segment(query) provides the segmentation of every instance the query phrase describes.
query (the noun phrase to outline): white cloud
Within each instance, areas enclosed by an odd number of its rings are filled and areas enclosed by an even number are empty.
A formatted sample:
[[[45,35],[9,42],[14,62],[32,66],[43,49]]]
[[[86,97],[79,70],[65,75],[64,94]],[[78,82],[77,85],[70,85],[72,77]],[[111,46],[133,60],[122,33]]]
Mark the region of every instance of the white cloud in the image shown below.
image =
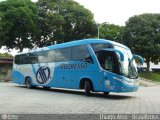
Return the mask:
[[[125,25],[125,20],[126,22],[129,18],[130,17],[134,15],[138,15],[144,13],[159,13],[160,11],[160,6],[159,8],[160,2],[159,0],[74,0],[78,2],[86,8],[90,10],[94,15],[95,20],[100,23],[105,22],[107,22],[120,25]]]

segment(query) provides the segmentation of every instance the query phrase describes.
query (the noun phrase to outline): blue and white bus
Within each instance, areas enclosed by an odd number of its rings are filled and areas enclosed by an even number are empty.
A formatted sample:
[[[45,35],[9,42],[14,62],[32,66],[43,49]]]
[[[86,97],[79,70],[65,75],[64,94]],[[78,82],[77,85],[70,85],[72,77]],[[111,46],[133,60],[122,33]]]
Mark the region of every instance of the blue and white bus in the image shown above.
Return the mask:
[[[16,83],[26,85],[27,88],[31,88],[37,86],[41,86],[44,88],[56,87],[57,88],[82,89],[86,90],[85,91],[86,95],[90,95],[90,91],[97,92],[103,92],[107,95],[110,92],[130,92],[137,91],[139,86],[139,82],[136,64],[134,58],[137,57],[141,59],[141,56],[133,55],[128,47],[113,41],[100,39],[86,39],[70,42],[64,43],[36,49],[30,51],[26,53],[19,53],[15,56],[14,60],[13,71],[13,82]]]

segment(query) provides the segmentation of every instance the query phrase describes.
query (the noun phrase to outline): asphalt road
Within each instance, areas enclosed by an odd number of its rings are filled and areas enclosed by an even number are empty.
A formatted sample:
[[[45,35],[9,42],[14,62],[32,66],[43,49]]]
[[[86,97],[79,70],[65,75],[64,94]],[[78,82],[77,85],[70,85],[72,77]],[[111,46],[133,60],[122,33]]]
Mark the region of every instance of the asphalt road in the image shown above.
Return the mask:
[[[125,113],[129,114],[138,113],[153,113],[160,114],[160,86],[142,87],[136,92],[128,93],[112,93],[108,96],[105,96],[101,93],[92,93],[90,97],[85,96],[83,91],[77,91],[62,89],[55,89],[45,90],[41,88],[32,89],[28,89],[23,86],[20,86],[16,84],[12,83],[10,83],[0,82],[0,114],[55,114],[104,114]]]

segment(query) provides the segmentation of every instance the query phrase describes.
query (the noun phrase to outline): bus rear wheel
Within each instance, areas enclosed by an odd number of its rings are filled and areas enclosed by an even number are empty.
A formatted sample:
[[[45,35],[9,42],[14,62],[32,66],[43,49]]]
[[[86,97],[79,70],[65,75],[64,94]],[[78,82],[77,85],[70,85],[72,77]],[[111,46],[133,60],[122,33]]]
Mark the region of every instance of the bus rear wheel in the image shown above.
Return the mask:
[[[32,87],[32,82],[30,78],[26,78],[25,84],[27,88],[31,89],[33,86]]]
[[[90,82],[89,81],[85,81],[84,87],[86,96],[89,96],[90,95],[91,87]]]

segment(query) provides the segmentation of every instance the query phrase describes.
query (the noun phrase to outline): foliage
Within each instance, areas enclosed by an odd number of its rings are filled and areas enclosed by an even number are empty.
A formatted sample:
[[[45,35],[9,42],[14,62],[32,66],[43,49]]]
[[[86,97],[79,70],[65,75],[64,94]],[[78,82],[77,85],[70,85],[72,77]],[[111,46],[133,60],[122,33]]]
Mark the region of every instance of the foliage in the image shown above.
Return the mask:
[[[147,69],[149,72],[150,65],[150,61],[157,63],[159,60],[160,62],[160,14],[143,14],[141,15],[136,16],[138,15],[132,17],[126,22],[126,26],[124,28],[124,32],[123,36],[124,42],[127,46],[131,48],[133,52],[140,55],[145,58],[145,62],[147,63]]]
[[[139,73],[139,76],[146,79],[155,81],[160,82],[160,74],[156,73],[147,73],[143,72],[145,73]]]
[[[6,59],[10,58],[14,58],[13,57],[11,54],[7,53],[0,53],[0,58],[8,58]]]
[[[36,39],[40,39],[39,40],[36,44],[41,47],[41,46],[54,44],[54,41],[57,41],[59,43],[80,39],[87,38],[94,36],[95,36],[97,27],[93,19],[93,14],[88,10],[83,7],[76,2],[72,0],[39,0],[37,3],[37,5],[39,9],[39,28],[41,29],[40,36]]]
[[[6,45],[9,48],[15,48],[20,49],[21,52],[24,48],[32,48],[34,39],[33,39],[37,31],[37,20],[38,18],[37,13],[37,9],[34,3],[29,0],[9,0],[1,2],[0,3],[0,39],[1,43],[0,48],[2,45]]]
[[[101,26],[100,29],[100,38],[108,39],[111,40],[122,43],[122,36],[123,26],[113,25],[115,24],[109,24],[103,23],[99,25]]]
[[[8,69],[0,70],[0,80],[4,80],[3,81],[5,80],[6,82],[10,80],[12,80],[11,73],[12,75],[12,69],[10,68],[6,68]]]

